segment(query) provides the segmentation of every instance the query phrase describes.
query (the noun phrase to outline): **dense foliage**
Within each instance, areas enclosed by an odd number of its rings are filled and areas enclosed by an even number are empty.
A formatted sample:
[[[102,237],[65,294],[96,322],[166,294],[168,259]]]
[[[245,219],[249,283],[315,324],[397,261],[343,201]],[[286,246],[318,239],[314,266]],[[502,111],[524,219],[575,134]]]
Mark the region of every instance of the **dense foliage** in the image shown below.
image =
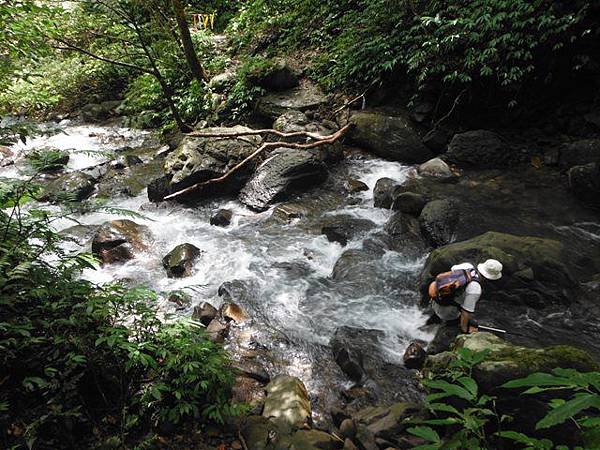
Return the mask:
[[[517,427],[511,416],[499,414],[496,404],[496,397],[481,392],[473,374],[475,367],[487,358],[488,350],[476,352],[463,348],[456,351],[456,356],[443,371],[431,373],[422,382],[429,392],[425,404],[431,415],[427,420],[409,419],[409,423],[416,424],[407,431],[429,442],[416,448],[423,450],[446,449],[474,449],[523,448],[529,450],[568,450],[567,446],[554,444],[550,439],[533,437],[510,429]],[[536,425],[536,430],[544,430],[571,420],[577,424],[584,446],[577,449],[596,449],[600,444],[600,372],[581,373],[573,369],[555,368],[552,373],[535,373],[524,378],[507,382],[502,387],[508,389],[528,388],[521,395],[535,395],[547,392],[555,392],[557,397],[548,401],[548,412]]]
[[[33,181],[1,181],[0,205],[5,212],[0,213],[0,390],[0,447],[5,448],[22,448],[25,444],[30,448],[84,448],[105,445],[132,447],[143,440],[152,438],[152,431],[167,424],[177,424],[189,418],[219,421],[238,410],[229,403],[229,391],[233,381],[233,374],[227,367],[227,357],[222,348],[206,339],[202,329],[193,322],[160,318],[155,306],[156,293],[141,288],[131,289],[119,285],[97,286],[78,277],[82,268],[93,268],[91,255],[67,253],[63,240],[50,226],[59,216],[27,204],[40,193]]]

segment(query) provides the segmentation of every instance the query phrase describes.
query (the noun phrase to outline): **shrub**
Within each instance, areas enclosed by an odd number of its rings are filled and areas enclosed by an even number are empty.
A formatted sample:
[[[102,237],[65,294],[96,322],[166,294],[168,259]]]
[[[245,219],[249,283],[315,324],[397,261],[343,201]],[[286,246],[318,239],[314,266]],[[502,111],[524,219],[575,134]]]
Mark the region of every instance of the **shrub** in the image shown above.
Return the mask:
[[[82,448],[91,442],[130,447],[159,425],[179,422],[192,418],[219,421],[239,410],[228,401],[233,378],[224,349],[206,339],[200,326],[190,321],[160,320],[155,301],[156,294],[143,288],[131,289],[118,285],[98,286],[77,277],[83,268],[92,268],[92,256],[85,254],[70,254],[63,249],[61,237],[50,228],[53,218],[47,211],[31,206],[24,212],[22,205],[37,195],[39,188],[29,183],[5,180],[0,191],[0,207],[11,212],[0,214],[0,409],[0,440],[3,448],[22,445],[39,448]]]

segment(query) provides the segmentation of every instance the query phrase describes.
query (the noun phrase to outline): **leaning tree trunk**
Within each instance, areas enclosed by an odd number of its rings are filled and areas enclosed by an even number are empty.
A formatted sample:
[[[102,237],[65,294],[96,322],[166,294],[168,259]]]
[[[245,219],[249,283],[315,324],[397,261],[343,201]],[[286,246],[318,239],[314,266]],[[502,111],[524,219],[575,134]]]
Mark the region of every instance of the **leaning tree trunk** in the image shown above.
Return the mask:
[[[201,65],[196,54],[191,38],[188,24],[185,17],[184,7],[181,0],[171,0],[181,39],[186,60],[193,77],[199,82],[207,80],[208,78],[207,74]]]

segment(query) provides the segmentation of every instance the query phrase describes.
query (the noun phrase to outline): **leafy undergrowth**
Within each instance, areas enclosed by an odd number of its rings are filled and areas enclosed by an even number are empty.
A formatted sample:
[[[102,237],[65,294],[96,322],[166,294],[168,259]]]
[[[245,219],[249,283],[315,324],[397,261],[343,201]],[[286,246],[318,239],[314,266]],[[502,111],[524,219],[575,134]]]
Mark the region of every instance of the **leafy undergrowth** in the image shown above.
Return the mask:
[[[91,255],[67,253],[61,245],[63,239],[50,228],[56,217],[27,203],[40,191],[32,182],[2,180],[0,197],[0,316],[0,448],[51,448],[134,447],[155,442],[156,431],[212,422],[222,423],[226,417],[237,414],[242,408],[229,402],[233,377],[225,350],[207,339],[201,328],[191,321],[161,320],[155,306],[156,294],[146,289],[131,289],[120,285],[98,286],[78,278],[82,269],[93,267]]]

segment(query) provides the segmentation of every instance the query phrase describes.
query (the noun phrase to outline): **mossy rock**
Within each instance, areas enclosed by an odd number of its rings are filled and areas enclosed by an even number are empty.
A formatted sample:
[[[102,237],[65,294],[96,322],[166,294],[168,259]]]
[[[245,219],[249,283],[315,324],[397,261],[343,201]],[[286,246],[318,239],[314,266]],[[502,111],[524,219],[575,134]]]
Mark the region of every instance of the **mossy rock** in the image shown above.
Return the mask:
[[[421,274],[421,292],[425,293],[429,282],[436,274],[449,270],[452,265],[464,262],[479,263],[491,258],[499,260],[504,266],[502,279],[495,282],[486,284],[486,290],[492,293],[494,298],[520,303],[539,302],[540,295],[546,302],[570,303],[573,291],[577,286],[566,264],[563,245],[556,240],[527,236],[519,236],[496,232],[488,232],[474,238],[442,247],[433,251],[428,258]],[[532,303],[533,307],[540,306]]]
[[[476,366],[473,372],[473,376],[482,390],[489,393],[508,394],[508,392],[498,388],[508,381],[524,377],[536,372],[548,372],[557,367],[566,368],[572,368],[583,372],[599,370],[598,363],[585,351],[571,346],[560,345],[543,348],[533,348],[514,345],[491,333],[480,332],[475,334],[467,335],[461,335],[456,339],[454,351],[431,356],[427,359],[425,370],[431,372],[438,372],[445,369],[456,356],[455,350],[465,348],[476,352],[488,349],[490,351],[485,360]]]

